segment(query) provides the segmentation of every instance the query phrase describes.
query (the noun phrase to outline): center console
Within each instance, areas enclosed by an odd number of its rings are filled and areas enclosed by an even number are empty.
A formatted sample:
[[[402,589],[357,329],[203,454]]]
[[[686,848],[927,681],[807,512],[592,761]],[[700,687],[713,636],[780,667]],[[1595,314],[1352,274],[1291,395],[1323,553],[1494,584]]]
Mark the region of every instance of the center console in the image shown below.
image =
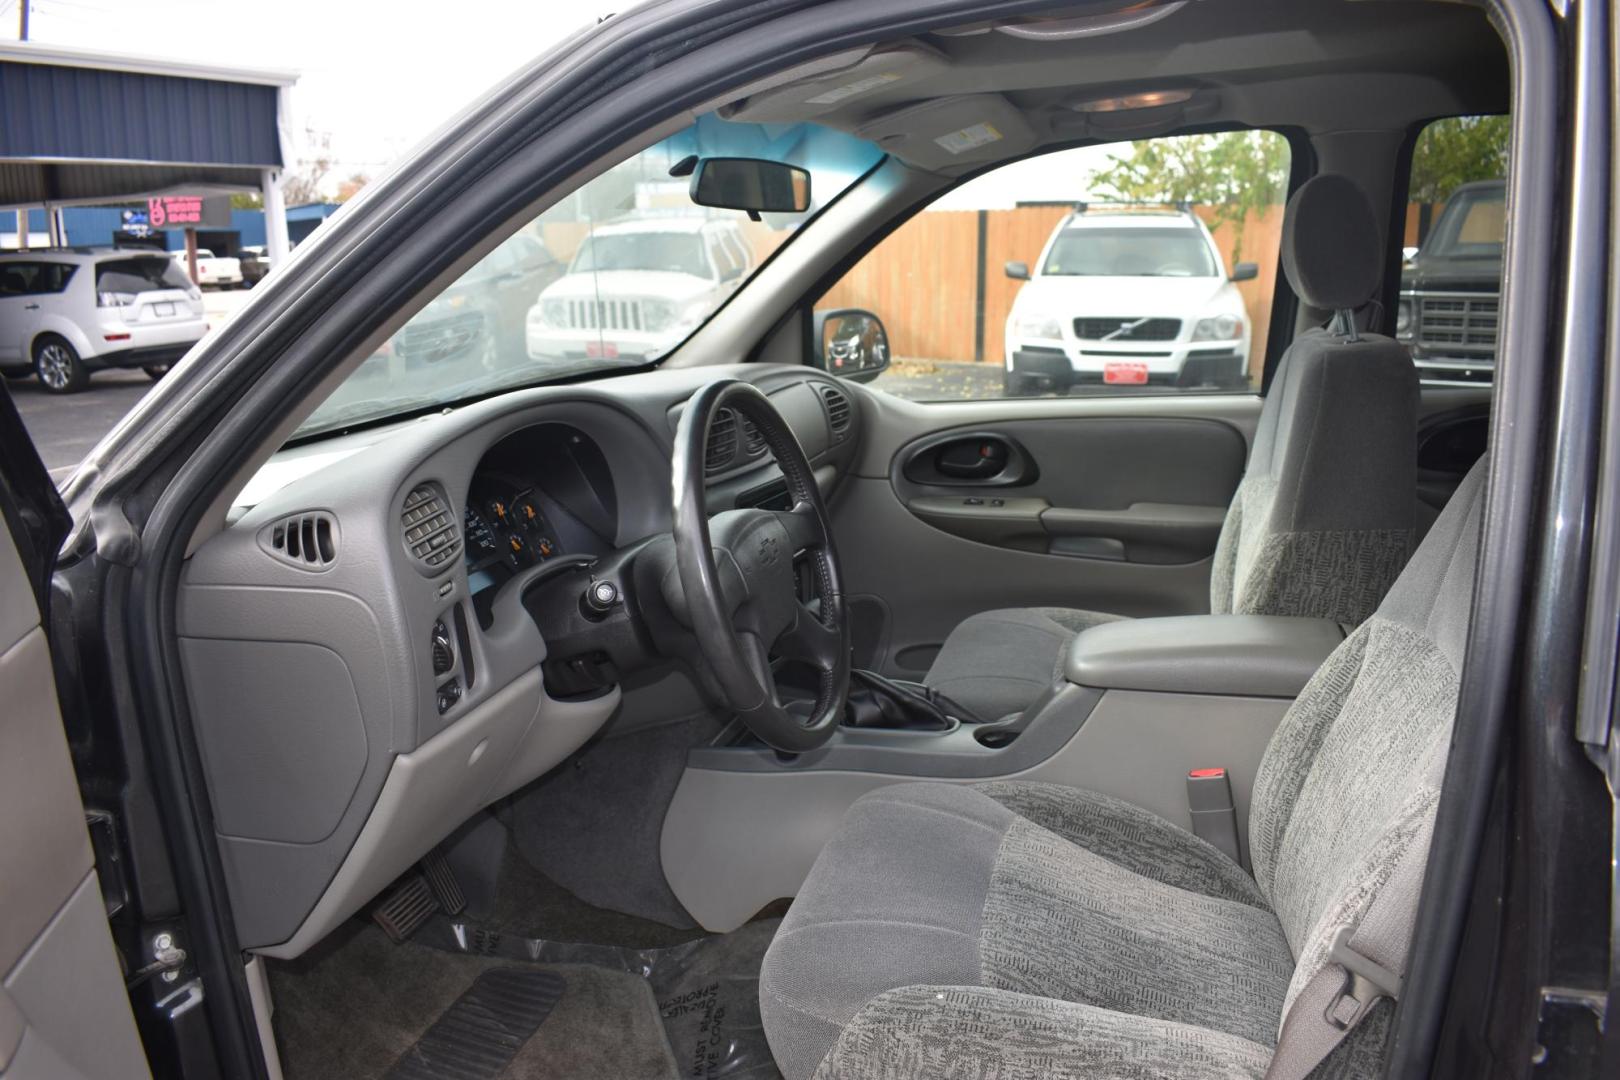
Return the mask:
[[[1312,675],[1345,636],[1344,628],[1333,621],[1289,617],[1208,615],[1118,621],[1090,628],[1075,638],[1054,685],[1019,716],[990,723],[952,722],[941,728],[842,727],[828,744],[807,753],[786,756],[749,739],[727,739],[693,750],[665,822],[661,853],[667,877],[678,898],[708,930],[731,929],[774,898],[793,895],[846,807],[865,792],[890,783],[921,780],[966,782],[1009,777],[1091,789],[1129,801],[1210,838],[1247,865],[1247,813],[1257,767],[1276,726]],[[1218,771],[1223,778],[1217,793],[1210,781]]]

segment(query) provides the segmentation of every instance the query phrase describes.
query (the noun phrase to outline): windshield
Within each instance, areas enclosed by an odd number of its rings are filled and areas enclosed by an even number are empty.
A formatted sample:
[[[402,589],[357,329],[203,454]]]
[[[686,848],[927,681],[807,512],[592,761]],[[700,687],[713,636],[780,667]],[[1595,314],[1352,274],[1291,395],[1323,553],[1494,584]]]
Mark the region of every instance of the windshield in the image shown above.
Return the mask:
[[[801,226],[878,163],[883,152],[872,144],[814,124],[761,125],[729,122],[709,113],[687,128],[598,176],[521,228],[427,304],[344,381],[294,434],[295,439],[522,386],[643,367],[677,349]],[[690,180],[680,165],[691,156],[760,158],[795,165],[811,173],[811,205],[803,213],[761,215],[699,207],[689,198]]]
[[[1218,270],[1201,233],[1190,228],[1104,227],[1067,228],[1054,241],[1042,270],[1044,275],[1085,276],[1214,277]]]
[[[1422,253],[1436,256],[1501,258],[1505,232],[1505,185],[1461,190],[1453,194]]]

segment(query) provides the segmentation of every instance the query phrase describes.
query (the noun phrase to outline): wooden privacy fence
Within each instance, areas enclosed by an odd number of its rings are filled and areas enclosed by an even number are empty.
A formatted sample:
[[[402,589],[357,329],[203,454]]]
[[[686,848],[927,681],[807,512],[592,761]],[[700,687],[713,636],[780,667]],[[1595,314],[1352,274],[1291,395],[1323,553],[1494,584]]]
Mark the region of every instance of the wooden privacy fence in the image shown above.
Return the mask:
[[[895,356],[952,361],[1004,362],[1004,325],[1022,282],[1005,277],[1004,263],[1021,260],[1034,268],[1045,242],[1071,207],[1043,205],[1004,210],[926,211],[907,221],[857,264],[816,305],[823,308],[854,307],[871,310],[885,322]],[[1214,226],[1211,208],[1195,208],[1210,226],[1229,272],[1234,261],[1256,261],[1261,268],[1257,279],[1237,284],[1253,323],[1252,363],[1257,371],[1263,356],[1277,271],[1283,207],[1275,205],[1248,215],[1241,231],[1229,224]]]

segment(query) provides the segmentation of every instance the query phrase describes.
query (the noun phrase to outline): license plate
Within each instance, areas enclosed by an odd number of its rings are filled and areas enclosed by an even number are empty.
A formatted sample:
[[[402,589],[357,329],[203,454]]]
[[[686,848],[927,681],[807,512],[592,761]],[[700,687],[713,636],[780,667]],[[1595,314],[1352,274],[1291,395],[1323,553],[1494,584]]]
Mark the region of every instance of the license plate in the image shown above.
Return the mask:
[[[1149,370],[1147,364],[1140,362],[1109,362],[1104,365],[1104,382],[1110,384],[1144,385],[1149,382]]]
[[[610,342],[586,342],[586,354],[588,358],[599,359],[615,359],[619,357],[619,349],[616,343]]]
[[[155,316],[162,318],[175,316],[176,308],[174,302],[159,302],[152,305]]]

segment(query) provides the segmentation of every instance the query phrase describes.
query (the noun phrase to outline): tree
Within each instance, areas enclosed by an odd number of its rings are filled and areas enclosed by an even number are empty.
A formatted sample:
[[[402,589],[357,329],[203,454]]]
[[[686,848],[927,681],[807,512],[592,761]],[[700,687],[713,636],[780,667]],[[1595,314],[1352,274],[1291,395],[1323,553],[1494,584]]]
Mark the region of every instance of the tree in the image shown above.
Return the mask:
[[[354,196],[369,183],[370,179],[369,175],[363,172],[355,172],[338,184],[337,190],[334,201],[341,203],[347,201]]]
[[[232,209],[255,210],[262,209],[262,198],[260,194],[253,192],[237,192],[230,195],[230,204]]]
[[[282,179],[283,200],[288,207],[323,201],[322,185],[336,163],[331,148],[331,134],[306,127],[305,134],[305,155],[300,158],[296,167],[285,172]]]
[[[1460,185],[1477,180],[1502,178],[1506,175],[1510,135],[1509,118],[1503,115],[1448,118],[1431,123],[1420,135],[1414,148],[1409,195],[1410,201],[1430,205],[1441,203]]]
[[[1234,228],[1233,261],[1240,259],[1244,224],[1250,213],[1282,202],[1287,184],[1289,159],[1286,141],[1275,133],[1263,131],[1240,131],[1215,134],[1141,140],[1129,144],[1126,154],[1110,155],[1110,165],[1091,175],[1091,192],[1104,198],[1124,201],[1204,204],[1211,209],[1216,225],[1229,224]]]

